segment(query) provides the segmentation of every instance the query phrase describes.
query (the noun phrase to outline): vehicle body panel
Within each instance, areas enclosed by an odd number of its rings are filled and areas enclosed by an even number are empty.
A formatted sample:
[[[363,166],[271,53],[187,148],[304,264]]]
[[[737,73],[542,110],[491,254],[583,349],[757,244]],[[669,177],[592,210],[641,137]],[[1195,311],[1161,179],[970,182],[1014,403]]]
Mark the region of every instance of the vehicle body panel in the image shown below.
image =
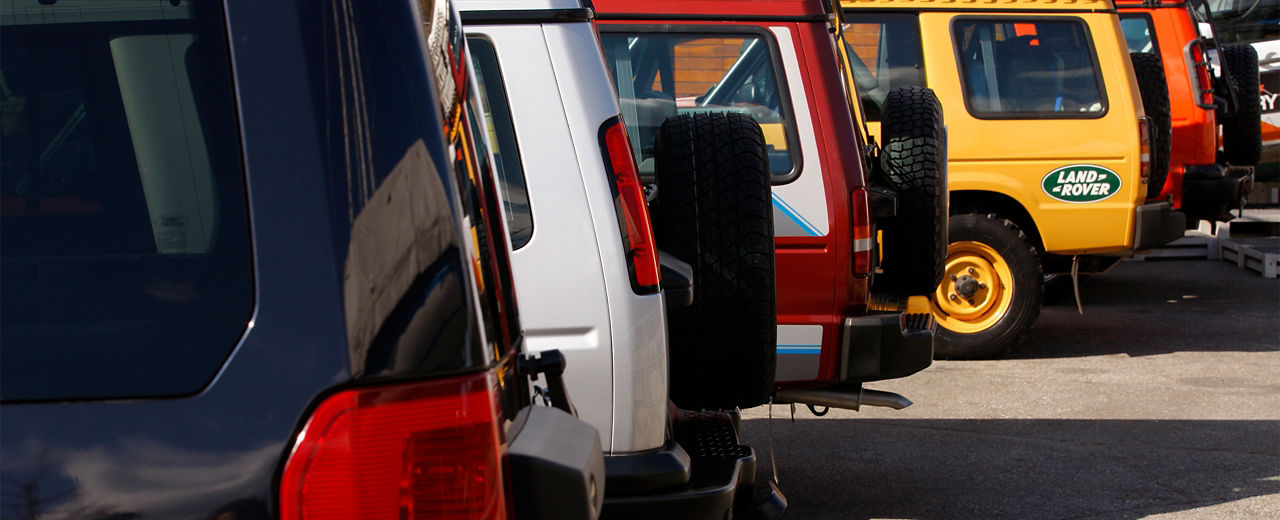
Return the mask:
[[[253,312],[244,334],[213,379],[197,394],[158,399],[7,402],[1,407],[0,472],[6,485],[26,490],[4,503],[33,517],[274,518],[279,514],[278,479],[311,409],[317,401],[339,390],[465,374],[484,376],[508,399],[519,338],[513,295],[504,284],[505,242],[478,239],[477,228],[505,236],[488,177],[486,151],[471,139],[462,96],[447,98],[433,70],[415,2],[388,2],[341,11],[329,2],[280,3],[232,0],[222,8],[210,1],[195,4],[226,30],[227,72],[234,83],[234,132],[248,202],[255,290]],[[42,9],[75,9],[76,5],[6,5],[2,8],[26,8],[22,15],[39,18]],[[167,367],[140,365],[119,378],[145,378]],[[455,81],[467,81],[464,68],[443,71]],[[5,12],[5,24],[26,22]],[[386,272],[386,261],[408,263]],[[448,44],[456,61],[463,49]],[[170,338],[179,349],[183,330]],[[513,410],[525,405],[506,399]]]
[[[853,274],[853,223],[849,205],[853,191],[867,186],[862,154],[862,140],[842,81],[826,10],[818,1],[734,2],[651,2],[610,0],[596,3],[599,30],[605,39],[630,35],[749,35],[766,29],[781,65],[797,139],[799,176],[776,180],[773,187],[778,304],[777,382],[780,389],[809,387],[839,381],[842,373],[840,347],[844,319],[868,313],[871,278]]]
[[[666,327],[661,294],[636,294],[631,288],[599,136],[602,123],[620,112],[605,71],[594,29],[588,22],[562,23],[483,24],[467,23],[468,37],[483,37],[494,42],[526,177],[529,204],[535,224],[532,239],[513,253],[516,286],[526,310],[523,316],[530,351],[559,347],[569,362],[565,378],[573,382],[571,396],[582,417],[600,430],[605,453],[620,454],[661,448],[664,440],[667,399],[666,376]],[[554,3],[459,2],[459,8],[469,12],[478,8],[516,11],[552,7]]]
[[[843,2],[848,23],[860,12],[896,12],[917,13],[927,85],[935,90],[947,115],[949,149],[948,170],[951,193],[998,193],[1013,199],[1031,215],[1045,251],[1066,255],[1130,250],[1134,247],[1136,209],[1144,203],[1146,186],[1140,171],[1138,119],[1144,116],[1128,54],[1112,53],[1106,49],[1125,49],[1119,24],[1107,1],[1082,2],[1070,5],[1032,0],[998,4],[976,4],[970,10],[964,2],[944,5],[926,2],[876,0]],[[1092,43],[1090,59],[1101,77],[1102,110],[1092,116],[1039,118],[1035,117],[977,117],[966,103],[966,91],[958,59],[960,52],[954,39],[955,24],[967,21],[1029,23],[1038,20],[1058,20],[1082,24]],[[1099,166],[1120,175],[1120,189],[1100,201],[1085,204],[1064,202],[1051,196],[1041,185],[1047,175],[1060,168],[1074,165]],[[871,130],[878,135],[878,123]]]

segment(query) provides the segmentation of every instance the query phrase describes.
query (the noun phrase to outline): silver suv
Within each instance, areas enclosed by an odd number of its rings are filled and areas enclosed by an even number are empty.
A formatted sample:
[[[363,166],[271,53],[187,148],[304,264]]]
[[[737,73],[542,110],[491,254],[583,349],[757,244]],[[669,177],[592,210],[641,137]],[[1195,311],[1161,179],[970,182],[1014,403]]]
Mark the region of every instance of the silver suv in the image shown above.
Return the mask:
[[[458,3],[485,105],[513,251],[512,266],[529,351],[555,348],[564,352],[571,398],[582,418],[599,430],[606,458],[605,516],[647,518],[662,514],[722,517],[732,509],[740,516],[752,509],[739,502],[752,494],[737,491],[754,485],[755,454],[737,443],[735,416],[731,413],[681,411],[669,404],[667,307],[695,306],[691,265],[657,251],[648,209],[654,186],[642,185],[632,147],[594,25],[592,11],[574,0],[502,1],[463,0]],[[760,200],[768,201],[767,156],[758,125],[748,119],[718,116],[714,119],[741,131],[748,149],[752,130],[757,139]],[[767,516],[786,506],[779,494],[766,492],[757,513]],[[768,358],[759,377],[766,399],[772,383],[774,359]],[[768,248],[768,297],[773,300],[771,227],[762,235]],[[774,337],[767,336],[760,341],[772,357]],[[767,224],[770,207],[763,202],[758,209]],[[772,331],[772,303],[765,323]]]

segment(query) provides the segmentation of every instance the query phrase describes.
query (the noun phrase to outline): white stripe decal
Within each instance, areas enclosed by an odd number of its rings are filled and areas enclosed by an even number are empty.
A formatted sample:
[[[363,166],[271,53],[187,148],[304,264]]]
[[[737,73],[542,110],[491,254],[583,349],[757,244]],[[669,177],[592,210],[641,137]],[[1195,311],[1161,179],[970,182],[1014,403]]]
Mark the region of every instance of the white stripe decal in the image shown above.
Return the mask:
[[[820,236],[820,233],[814,225],[794,208],[784,200],[776,193],[772,193],[773,204],[798,225],[810,236]]]

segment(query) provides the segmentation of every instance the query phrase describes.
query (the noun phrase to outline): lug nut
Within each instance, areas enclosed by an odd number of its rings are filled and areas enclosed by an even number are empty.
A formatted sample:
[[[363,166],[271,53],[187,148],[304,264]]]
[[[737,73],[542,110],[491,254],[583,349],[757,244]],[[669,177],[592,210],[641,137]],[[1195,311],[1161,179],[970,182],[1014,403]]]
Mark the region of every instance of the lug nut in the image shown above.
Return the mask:
[[[969,269],[968,267],[968,273],[971,274],[975,274],[976,272],[974,268],[970,267]]]
[[[952,294],[949,296],[950,300],[955,301],[959,299],[957,295],[956,294]]]

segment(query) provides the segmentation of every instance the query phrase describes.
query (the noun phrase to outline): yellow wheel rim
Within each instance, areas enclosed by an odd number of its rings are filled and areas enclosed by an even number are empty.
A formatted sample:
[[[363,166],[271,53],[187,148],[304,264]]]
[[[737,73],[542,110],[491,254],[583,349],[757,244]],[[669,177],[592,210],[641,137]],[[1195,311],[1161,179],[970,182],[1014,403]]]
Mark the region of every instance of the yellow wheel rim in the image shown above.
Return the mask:
[[[989,329],[1002,319],[1010,309],[1015,288],[1011,269],[1003,257],[987,244],[971,241],[961,241],[948,244],[948,257],[943,280],[931,299],[931,310],[938,324],[948,330],[960,333],[977,333]]]

